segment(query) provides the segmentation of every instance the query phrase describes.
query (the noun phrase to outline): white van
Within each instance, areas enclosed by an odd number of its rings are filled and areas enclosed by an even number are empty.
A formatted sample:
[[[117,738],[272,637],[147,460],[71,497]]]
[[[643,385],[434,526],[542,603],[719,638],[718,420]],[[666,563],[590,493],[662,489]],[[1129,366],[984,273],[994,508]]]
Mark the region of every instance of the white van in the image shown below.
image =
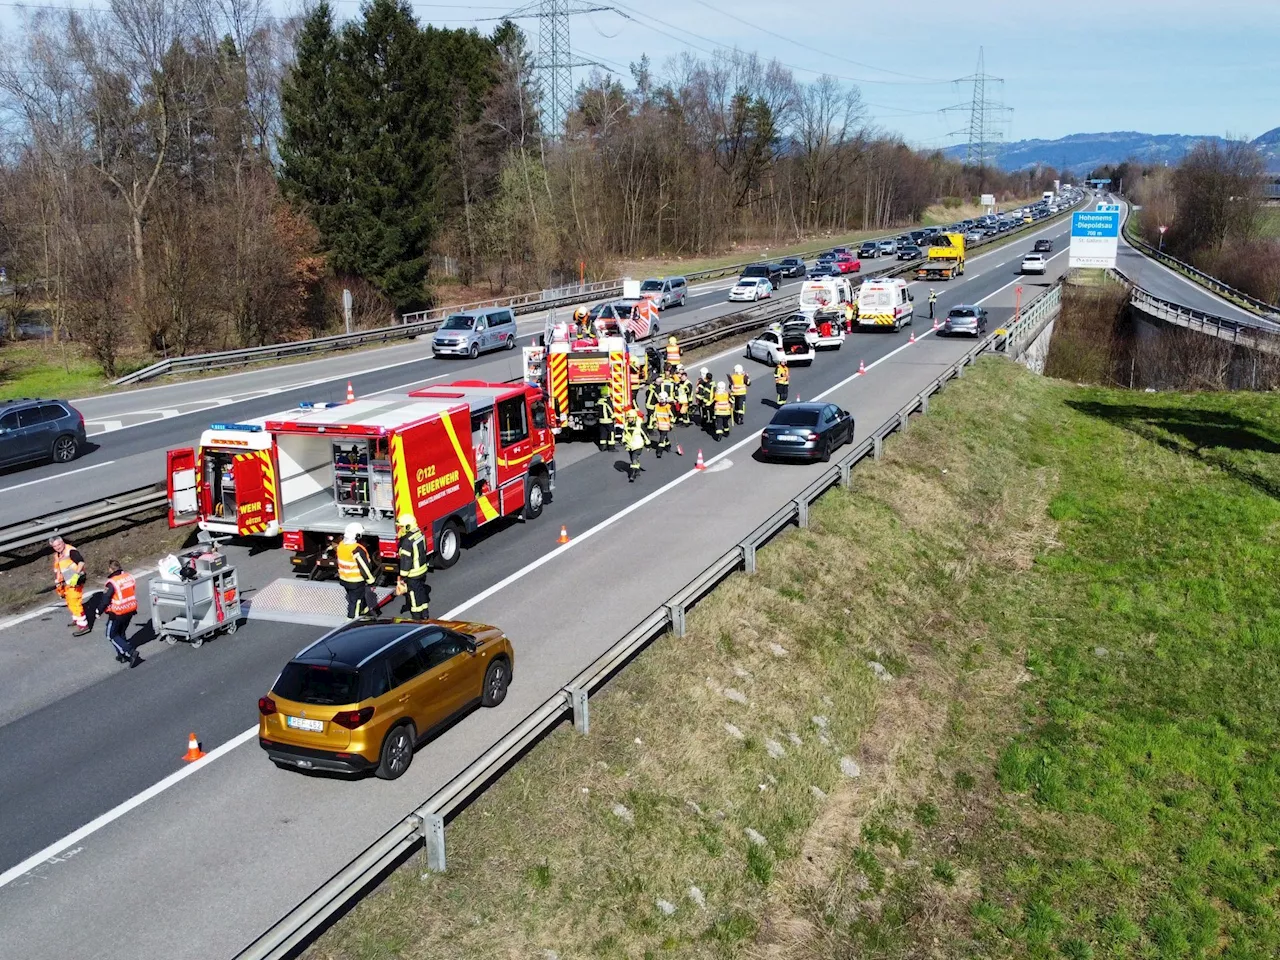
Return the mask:
[[[801,289],[798,308],[800,313],[811,319],[819,312],[832,313],[842,317],[845,305],[854,301],[853,289],[848,279],[841,277],[826,277],[822,278],[805,280]]]
[[[863,282],[858,296],[858,325],[866,327],[891,327],[895,331],[913,321],[913,297],[904,280],[899,278],[874,278]]]

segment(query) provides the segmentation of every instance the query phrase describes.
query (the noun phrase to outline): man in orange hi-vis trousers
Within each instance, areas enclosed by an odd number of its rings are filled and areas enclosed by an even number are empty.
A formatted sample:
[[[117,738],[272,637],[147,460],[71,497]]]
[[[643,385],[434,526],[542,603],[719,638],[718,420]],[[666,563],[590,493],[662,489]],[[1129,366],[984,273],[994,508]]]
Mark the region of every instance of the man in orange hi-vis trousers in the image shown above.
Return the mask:
[[[83,590],[86,573],[84,558],[78,550],[65,542],[61,536],[54,536],[48,541],[53,553],[53,568],[55,576],[55,588],[59,596],[63,598],[72,616],[73,636],[81,636],[90,632],[88,622],[83,603]]]

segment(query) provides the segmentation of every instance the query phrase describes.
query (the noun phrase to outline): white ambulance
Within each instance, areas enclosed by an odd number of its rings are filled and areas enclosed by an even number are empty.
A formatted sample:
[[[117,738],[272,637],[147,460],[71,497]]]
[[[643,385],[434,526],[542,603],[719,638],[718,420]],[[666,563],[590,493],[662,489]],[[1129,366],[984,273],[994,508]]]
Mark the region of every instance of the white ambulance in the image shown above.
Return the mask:
[[[895,331],[913,321],[913,302],[914,298],[903,279],[880,277],[864,281],[859,291],[857,323],[861,327],[890,327]]]

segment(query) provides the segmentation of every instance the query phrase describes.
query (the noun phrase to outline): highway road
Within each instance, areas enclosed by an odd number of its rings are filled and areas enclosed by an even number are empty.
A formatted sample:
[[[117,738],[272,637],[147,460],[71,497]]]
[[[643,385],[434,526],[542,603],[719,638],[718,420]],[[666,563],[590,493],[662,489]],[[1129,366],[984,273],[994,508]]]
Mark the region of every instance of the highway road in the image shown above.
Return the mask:
[[[1273,331],[1280,330],[1280,325],[1240,307],[1129,245],[1121,233],[1117,251],[1117,267],[1122,274],[1154,296],[1206,313]],[[1126,215],[1129,209],[1126,203]]]
[[[766,464],[752,459],[759,431],[772,415],[772,373],[763,365],[746,363],[754,378],[746,424],[720,445],[689,427],[676,432],[686,457],[644,458],[645,472],[635,486],[625,483],[621,457],[580,444],[561,446],[556,497],[539,521],[514,525],[471,546],[454,569],[432,574],[434,615],[468,617],[503,625],[517,646],[516,680],[503,707],[471,714],[421,749],[407,775],[394,783],[300,775],[274,769],[254,742],[255,704],[287,658],[322,630],[251,619],[236,635],[196,648],[144,646],[145,663],[133,671],[117,669],[100,634],[73,641],[61,610],[0,631],[0,810],[0,919],[7,958],[213,958],[230,957],[510,729],[666,598],[812,481],[805,465]],[[926,319],[909,332],[854,334],[839,352],[820,354],[813,367],[793,370],[792,393],[806,399],[829,398],[855,412],[860,440],[972,345],[933,337]],[[1009,319],[1018,285],[1026,302],[1065,270],[1068,224],[1059,221],[971,261],[965,279],[938,286],[940,311],[961,302],[987,305],[996,326]],[[284,553],[235,551],[235,560],[250,591],[288,572]],[[1057,240],[1048,276],[1019,279],[1017,266],[1034,237]],[[607,604],[585,600],[583,587],[607,569],[622,572]],[[190,767],[180,762],[189,731],[197,731],[211,759]],[[742,346],[727,347],[709,365],[720,374],[740,359]],[[699,446],[715,469],[701,474],[690,469]],[[555,544],[561,523],[571,532],[570,544]],[[916,284],[917,307],[924,307],[925,287]]]
[[[196,443],[202,430],[215,421],[229,422],[278,412],[304,400],[329,401],[345,399],[348,380],[358,396],[407,389],[430,381],[495,376],[502,380],[522,375],[520,349],[488,354],[473,361],[465,358],[431,358],[429,337],[371,350],[341,353],[315,360],[145,388],[72,401],[85,417],[91,447],[72,465],[49,464],[0,472],[0,528],[25,519],[133,489],[164,478],[164,450]],[[663,310],[659,322],[663,334],[744,309],[741,303],[729,304],[725,297],[734,277],[692,285],[686,305]],[[517,318],[521,345],[527,345],[544,329],[545,313],[536,313]],[[784,281],[782,294],[798,288],[799,280]],[[47,480],[67,480],[52,487]]]

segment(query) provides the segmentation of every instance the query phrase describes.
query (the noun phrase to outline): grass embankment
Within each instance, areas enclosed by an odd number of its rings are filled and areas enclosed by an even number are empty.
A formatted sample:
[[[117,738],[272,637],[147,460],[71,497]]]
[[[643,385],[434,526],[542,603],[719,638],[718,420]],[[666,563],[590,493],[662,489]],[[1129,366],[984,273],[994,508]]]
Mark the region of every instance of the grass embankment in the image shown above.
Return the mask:
[[[761,553],[759,573],[734,577],[692,613],[688,637],[660,639],[594,702],[590,737],[563,730],[548,738],[449,828],[449,873],[420,880],[416,862],[390,879],[310,949],[308,958],[766,957],[770,958],[1275,956],[1280,949],[1276,910],[1280,713],[1280,589],[1273,574],[1280,555],[1280,402],[1260,395],[1176,396],[1074,388],[990,358],[942,395],[878,463],[857,469],[852,492],[833,491],[811,513],[812,529],[787,533]]]
[[[31,396],[72,398],[102,391],[107,382],[99,365],[86,359],[78,345],[64,343],[55,345],[45,341],[32,340],[0,345],[0,400]]]
[[[1267,206],[1262,208],[1260,219],[1260,232],[1263,237],[1275,238],[1280,237],[1280,206]]]

